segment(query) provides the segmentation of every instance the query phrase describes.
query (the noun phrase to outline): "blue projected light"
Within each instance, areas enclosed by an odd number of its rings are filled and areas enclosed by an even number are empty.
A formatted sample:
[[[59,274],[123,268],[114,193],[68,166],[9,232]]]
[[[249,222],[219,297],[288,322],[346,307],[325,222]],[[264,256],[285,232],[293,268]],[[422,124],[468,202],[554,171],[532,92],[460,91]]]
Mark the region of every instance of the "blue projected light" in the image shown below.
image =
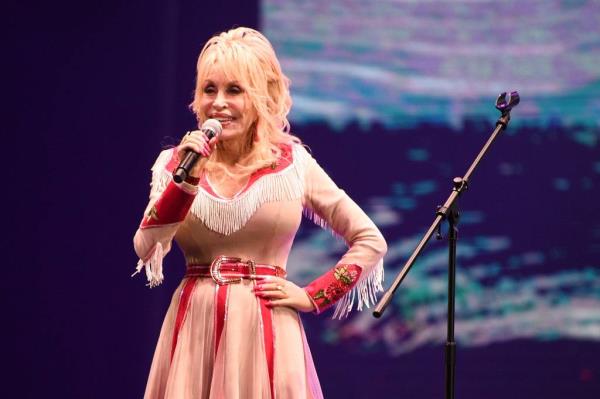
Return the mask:
[[[371,196],[357,199],[386,237],[389,247],[385,262],[388,285],[416,246],[427,226],[419,225],[448,194],[452,177],[464,172],[482,143],[480,134],[465,121],[496,121],[499,115],[494,105],[499,92],[518,90],[522,98],[504,140],[511,140],[494,164],[486,163],[485,176],[477,177],[469,198],[479,194],[478,205],[461,210],[461,229],[467,233],[459,239],[456,311],[456,337],[461,346],[477,347],[520,339],[600,341],[600,208],[600,163],[599,142],[600,86],[600,4],[596,1],[375,1],[282,2],[268,0],[262,1],[262,29],[272,42],[292,85],[293,107],[291,117],[294,130],[318,131],[320,141],[325,142],[327,132],[336,140],[331,130],[343,130],[346,142],[361,142],[362,164],[379,171],[394,164],[394,175],[377,173],[375,186],[353,175],[352,192]],[[367,351],[379,349],[395,356],[445,341],[447,249],[429,246],[407,277],[383,320],[376,321],[368,311],[354,315],[344,323],[322,321],[322,340],[332,344],[356,336]],[[289,259],[290,279],[306,283],[336,263],[346,246],[320,229],[307,229],[297,239]],[[333,162],[328,166],[341,176],[362,170]],[[373,125],[371,140],[357,139]],[[507,190],[502,199],[495,199],[497,193]]]
[[[291,117],[294,122],[326,121],[338,129],[355,120],[365,127],[376,121],[389,128],[414,125],[427,120],[459,127],[465,119],[497,120],[498,113],[492,105],[500,92],[518,90],[524,100],[517,109],[519,117],[514,122],[543,125],[553,124],[597,126],[600,113],[600,8],[597,1],[564,1],[554,0],[527,2],[514,0],[502,1],[379,1],[337,0],[324,2],[263,0],[263,29],[272,42],[292,83],[294,106]]]

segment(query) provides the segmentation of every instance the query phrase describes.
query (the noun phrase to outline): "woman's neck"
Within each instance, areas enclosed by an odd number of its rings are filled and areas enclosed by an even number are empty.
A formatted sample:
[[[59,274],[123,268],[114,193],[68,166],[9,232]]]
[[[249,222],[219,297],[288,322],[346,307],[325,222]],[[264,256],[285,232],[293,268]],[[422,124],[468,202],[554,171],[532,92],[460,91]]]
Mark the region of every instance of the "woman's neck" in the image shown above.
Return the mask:
[[[230,140],[219,142],[217,144],[218,151],[217,152],[217,161],[222,163],[230,167],[234,167],[240,164],[243,160],[250,152],[252,148],[252,142],[249,143],[247,139],[244,137],[238,140]]]

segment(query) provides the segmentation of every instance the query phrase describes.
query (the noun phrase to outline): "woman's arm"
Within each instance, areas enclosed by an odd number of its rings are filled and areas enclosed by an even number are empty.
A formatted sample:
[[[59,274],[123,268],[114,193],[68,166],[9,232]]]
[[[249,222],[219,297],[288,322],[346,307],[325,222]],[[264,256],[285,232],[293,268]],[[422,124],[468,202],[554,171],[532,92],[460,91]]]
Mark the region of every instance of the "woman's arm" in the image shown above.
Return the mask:
[[[167,165],[173,156],[175,149],[162,151],[152,169],[152,177],[151,190],[149,202],[139,227],[136,232],[133,240],[136,253],[140,259],[137,266],[136,275],[144,266],[150,288],[158,285],[163,281],[162,260],[170,250],[172,240],[179,226],[188,213],[197,192],[197,186],[186,182],[179,184],[174,183],[167,169]]]
[[[362,210],[344,191],[339,188],[311,156],[302,148],[297,149],[305,152],[301,155],[306,157],[304,206],[306,214],[316,223],[325,228],[329,228],[345,240],[349,248],[334,267],[310,283],[305,289],[319,313],[338,302],[334,317],[342,318],[351,311],[356,300],[358,310],[375,302],[377,292],[382,291],[383,269],[383,257],[387,250],[387,245],[382,235],[376,226]]]

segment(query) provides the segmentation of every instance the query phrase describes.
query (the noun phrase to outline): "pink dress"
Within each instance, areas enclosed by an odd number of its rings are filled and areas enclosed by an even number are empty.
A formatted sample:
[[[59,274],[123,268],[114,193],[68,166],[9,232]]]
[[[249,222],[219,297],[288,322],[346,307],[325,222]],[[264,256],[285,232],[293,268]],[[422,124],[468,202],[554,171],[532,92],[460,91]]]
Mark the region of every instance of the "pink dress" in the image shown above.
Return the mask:
[[[189,207],[178,221],[139,228],[134,238],[134,247],[139,256],[138,271],[145,268],[151,287],[162,282],[162,258],[170,250],[173,237],[185,254],[187,264],[207,264],[220,255],[233,256],[283,268],[295,267],[287,264],[288,256],[303,213],[320,225],[331,229],[346,241],[349,248],[337,264],[358,265],[362,271],[355,286],[337,302],[336,317],[345,317],[355,305],[359,310],[373,302],[377,291],[381,290],[383,274],[382,258],[386,250],[386,244],[377,228],[368,217],[329,177],[301,145],[282,146],[284,153],[277,164],[254,173],[246,187],[231,199],[221,198],[204,178],[197,187],[184,183],[177,187],[191,197]],[[322,398],[320,386],[298,313],[294,309],[277,307],[265,313],[252,289],[252,280],[220,287],[210,278],[184,278],[174,294],[160,333],[152,364],[144,397],[148,399],[173,399]],[[154,165],[150,201],[146,214],[152,216],[153,207],[171,181],[171,171],[177,162],[172,148],[162,152]],[[226,300],[219,306],[219,295],[224,295],[226,290]]]

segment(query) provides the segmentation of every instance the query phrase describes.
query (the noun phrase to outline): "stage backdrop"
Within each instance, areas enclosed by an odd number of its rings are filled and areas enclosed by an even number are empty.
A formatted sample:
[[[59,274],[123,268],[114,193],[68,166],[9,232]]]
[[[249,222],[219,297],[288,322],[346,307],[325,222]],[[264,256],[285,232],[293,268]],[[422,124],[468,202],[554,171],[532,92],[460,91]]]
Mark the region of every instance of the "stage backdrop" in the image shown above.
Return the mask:
[[[141,277],[129,278],[137,261],[131,242],[147,200],[151,164],[163,146],[175,143],[196,122],[187,107],[192,97],[196,58],[204,42],[213,34],[240,25],[262,29],[272,41],[293,86],[292,128],[335,181],[370,214],[388,240],[385,288],[389,286],[449,193],[453,177],[463,175],[493,129],[498,114],[493,105],[499,92],[518,89],[522,99],[508,129],[493,146],[460,201],[456,313],[457,365],[457,398],[597,398],[600,393],[600,67],[600,1],[338,1],[234,1],[219,5],[188,1],[125,1],[7,5],[5,123],[3,133],[8,174],[3,201],[8,226],[3,237],[5,272],[3,287],[6,397],[141,398],[163,315],[183,272],[182,254],[175,249],[166,259],[166,283],[150,291]],[[446,241],[432,241],[402,284],[384,318],[375,320],[367,310],[343,321],[331,320],[331,314],[302,315],[326,398],[443,398],[443,348],[446,324]],[[301,285],[331,267],[346,248],[344,243],[305,220],[289,261],[290,277]]]

